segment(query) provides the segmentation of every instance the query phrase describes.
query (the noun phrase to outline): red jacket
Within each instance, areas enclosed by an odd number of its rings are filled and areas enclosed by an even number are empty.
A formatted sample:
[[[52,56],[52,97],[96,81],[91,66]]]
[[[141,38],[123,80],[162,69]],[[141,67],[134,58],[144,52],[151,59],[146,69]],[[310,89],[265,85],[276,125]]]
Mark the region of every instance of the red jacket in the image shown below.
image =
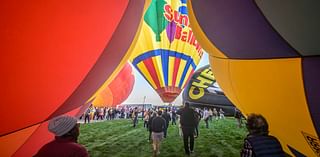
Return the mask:
[[[52,141],[43,146],[34,157],[89,157],[89,155],[86,149],[81,145],[77,143],[71,138],[67,138],[55,137],[55,140]]]

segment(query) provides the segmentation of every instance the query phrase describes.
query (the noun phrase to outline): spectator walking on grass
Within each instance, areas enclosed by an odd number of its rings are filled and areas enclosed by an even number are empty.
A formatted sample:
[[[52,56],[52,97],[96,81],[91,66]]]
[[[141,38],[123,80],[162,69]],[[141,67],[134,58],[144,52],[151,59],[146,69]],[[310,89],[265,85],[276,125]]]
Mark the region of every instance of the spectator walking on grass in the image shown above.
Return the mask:
[[[219,115],[220,119],[224,119],[225,118],[224,114],[225,112],[221,109],[223,108],[220,108],[219,113]]]
[[[149,136],[148,141],[151,141],[152,129],[152,122],[153,120],[157,115],[155,111],[151,111],[148,123],[149,128],[148,126]]]
[[[162,115],[163,119],[164,118],[166,122],[166,127],[164,131],[164,138],[168,137],[167,136],[167,130],[169,126],[169,123],[171,120],[170,114],[167,112],[167,109],[165,109]]]
[[[194,149],[194,132],[196,125],[197,122],[196,118],[195,111],[189,107],[189,103],[187,102],[186,101],[184,108],[179,109],[177,112],[178,115],[180,115],[180,122],[183,134],[184,147],[186,155],[190,155],[190,153],[193,153]]]
[[[138,122],[138,112],[139,114],[137,107],[135,107],[132,113],[133,125],[133,127],[137,127],[136,126]]]
[[[157,114],[157,116],[153,118],[152,123],[152,131],[153,149],[153,156],[155,157],[160,154],[160,145],[161,141],[164,137],[164,132],[166,128],[166,121],[162,116],[162,111],[158,111]]]
[[[85,116],[84,120],[85,118],[84,123],[90,123],[90,108],[88,108],[85,113],[84,116],[85,114],[84,118]]]
[[[194,114],[196,121],[196,126],[194,132],[194,137],[196,137],[196,139],[199,135],[199,124],[201,120],[201,116],[200,111],[197,107],[194,112]]]
[[[172,110],[171,114],[172,116],[171,115],[172,119],[172,125],[178,125],[176,123],[177,115],[175,110]]]
[[[77,140],[80,133],[79,130],[79,123],[77,123],[77,119],[73,117],[63,115],[65,116],[62,116],[56,117],[49,121],[48,128],[49,131],[55,135],[55,139],[52,141],[44,145],[37,153],[34,157],[88,157],[89,155],[85,147],[77,143]]]
[[[150,111],[148,111],[144,112],[144,116],[143,114],[144,120],[144,128],[147,128],[148,130],[148,124],[150,113]]]
[[[249,132],[249,133],[245,139],[244,142],[243,148],[241,152],[241,157],[285,157],[285,153],[282,149],[280,142],[273,136],[269,135],[268,124],[266,120],[262,115],[258,114],[250,114],[247,119],[247,124],[246,126]]]
[[[209,116],[209,121],[212,122],[213,113],[212,109],[210,109],[208,110]]]
[[[213,115],[215,120],[218,120],[219,119],[218,114],[218,110],[217,112],[216,108],[213,108]]]
[[[205,107],[203,114],[203,118],[205,122],[206,126],[206,128],[209,128],[209,122],[208,124],[209,118],[209,112]]]
[[[242,114],[239,109],[235,108],[235,111],[234,116],[237,121],[237,124],[240,129],[242,126]]]

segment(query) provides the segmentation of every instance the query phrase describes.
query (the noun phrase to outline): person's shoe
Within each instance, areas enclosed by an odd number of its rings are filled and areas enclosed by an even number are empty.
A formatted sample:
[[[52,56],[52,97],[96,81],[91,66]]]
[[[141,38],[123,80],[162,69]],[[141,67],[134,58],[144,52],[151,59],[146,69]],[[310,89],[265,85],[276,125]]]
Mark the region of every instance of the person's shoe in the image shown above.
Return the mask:
[[[157,154],[158,156],[160,153],[160,151],[158,151]]]
[[[190,152],[191,154],[195,152],[193,151],[192,149]]]

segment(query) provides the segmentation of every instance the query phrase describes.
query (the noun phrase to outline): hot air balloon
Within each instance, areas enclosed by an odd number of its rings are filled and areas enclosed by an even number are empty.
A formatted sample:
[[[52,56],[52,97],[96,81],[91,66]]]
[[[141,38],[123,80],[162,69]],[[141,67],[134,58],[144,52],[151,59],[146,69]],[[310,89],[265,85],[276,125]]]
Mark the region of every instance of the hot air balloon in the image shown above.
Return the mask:
[[[92,104],[97,107],[115,107],[120,104],[127,99],[133,88],[134,83],[135,79],[133,73],[130,63],[127,63],[114,79],[105,89],[100,92],[94,100]]]
[[[211,69],[210,65],[206,65],[206,66],[200,68],[196,71],[195,71],[183,92],[182,99],[183,97],[183,102],[189,102],[190,105],[196,107],[221,108],[225,111],[226,115],[234,115],[235,107],[231,102],[225,95],[215,78]]]
[[[320,82],[316,79],[320,78],[320,42],[319,1],[280,1],[270,0],[220,1],[215,0],[207,1],[194,1],[188,0],[190,22],[195,34],[204,48],[210,55],[210,63],[214,70],[215,77],[230,100],[244,113],[259,113],[265,116],[269,123],[270,133],[280,139],[281,144],[287,153],[293,156],[320,156],[320,142],[319,138],[320,132],[320,101],[319,97],[320,89]]]
[[[152,87],[160,96],[163,102],[172,102],[181,92],[190,78],[203,54],[203,50],[195,38],[191,29],[189,26],[189,21],[186,3],[186,0],[152,0],[150,5],[146,10],[144,14],[144,20],[142,26],[142,31],[140,32],[137,44],[132,53],[131,61],[134,66],[144,77]]]
[[[0,118],[3,119],[0,129],[0,156],[33,156],[40,147],[53,137],[46,129],[47,121],[53,117],[63,114],[77,115],[83,107],[102,85],[113,77],[127,61],[131,51],[130,45],[135,42],[134,38],[139,29],[139,24],[143,13],[145,2],[141,0],[133,2],[128,0],[106,1],[97,1],[93,2],[83,1],[58,1],[54,0],[21,2],[6,0],[0,2],[0,10],[1,22],[0,29],[1,39],[0,56],[1,72],[1,101],[2,101]]]

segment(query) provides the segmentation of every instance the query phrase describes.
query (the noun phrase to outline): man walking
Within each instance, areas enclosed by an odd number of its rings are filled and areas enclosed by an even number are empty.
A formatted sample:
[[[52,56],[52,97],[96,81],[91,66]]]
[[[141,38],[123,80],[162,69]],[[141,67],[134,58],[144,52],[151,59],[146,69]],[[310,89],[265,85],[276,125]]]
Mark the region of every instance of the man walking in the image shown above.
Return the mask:
[[[155,157],[160,154],[160,143],[164,136],[164,132],[166,127],[166,122],[164,118],[162,118],[162,111],[158,111],[157,115],[152,121],[152,128],[151,126],[152,131],[153,149],[153,156]]]
[[[167,109],[165,109],[163,114],[162,115],[163,119],[164,118],[166,122],[166,127],[164,131],[164,138],[168,137],[167,136],[167,130],[169,126],[169,122],[171,121],[171,118],[168,112],[167,113]]]
[[[190,155],[190,153],[193,153],[194,147],[194,133],[197,121],[196,120],[195,111],[189,107],[189,103],[187,101],[185,104],[185,107],[177,111],[177,114],[180,115],[180,122],[183,134],[184,147],[186,155]],[[190,138],[190,142],[189,140]]]

